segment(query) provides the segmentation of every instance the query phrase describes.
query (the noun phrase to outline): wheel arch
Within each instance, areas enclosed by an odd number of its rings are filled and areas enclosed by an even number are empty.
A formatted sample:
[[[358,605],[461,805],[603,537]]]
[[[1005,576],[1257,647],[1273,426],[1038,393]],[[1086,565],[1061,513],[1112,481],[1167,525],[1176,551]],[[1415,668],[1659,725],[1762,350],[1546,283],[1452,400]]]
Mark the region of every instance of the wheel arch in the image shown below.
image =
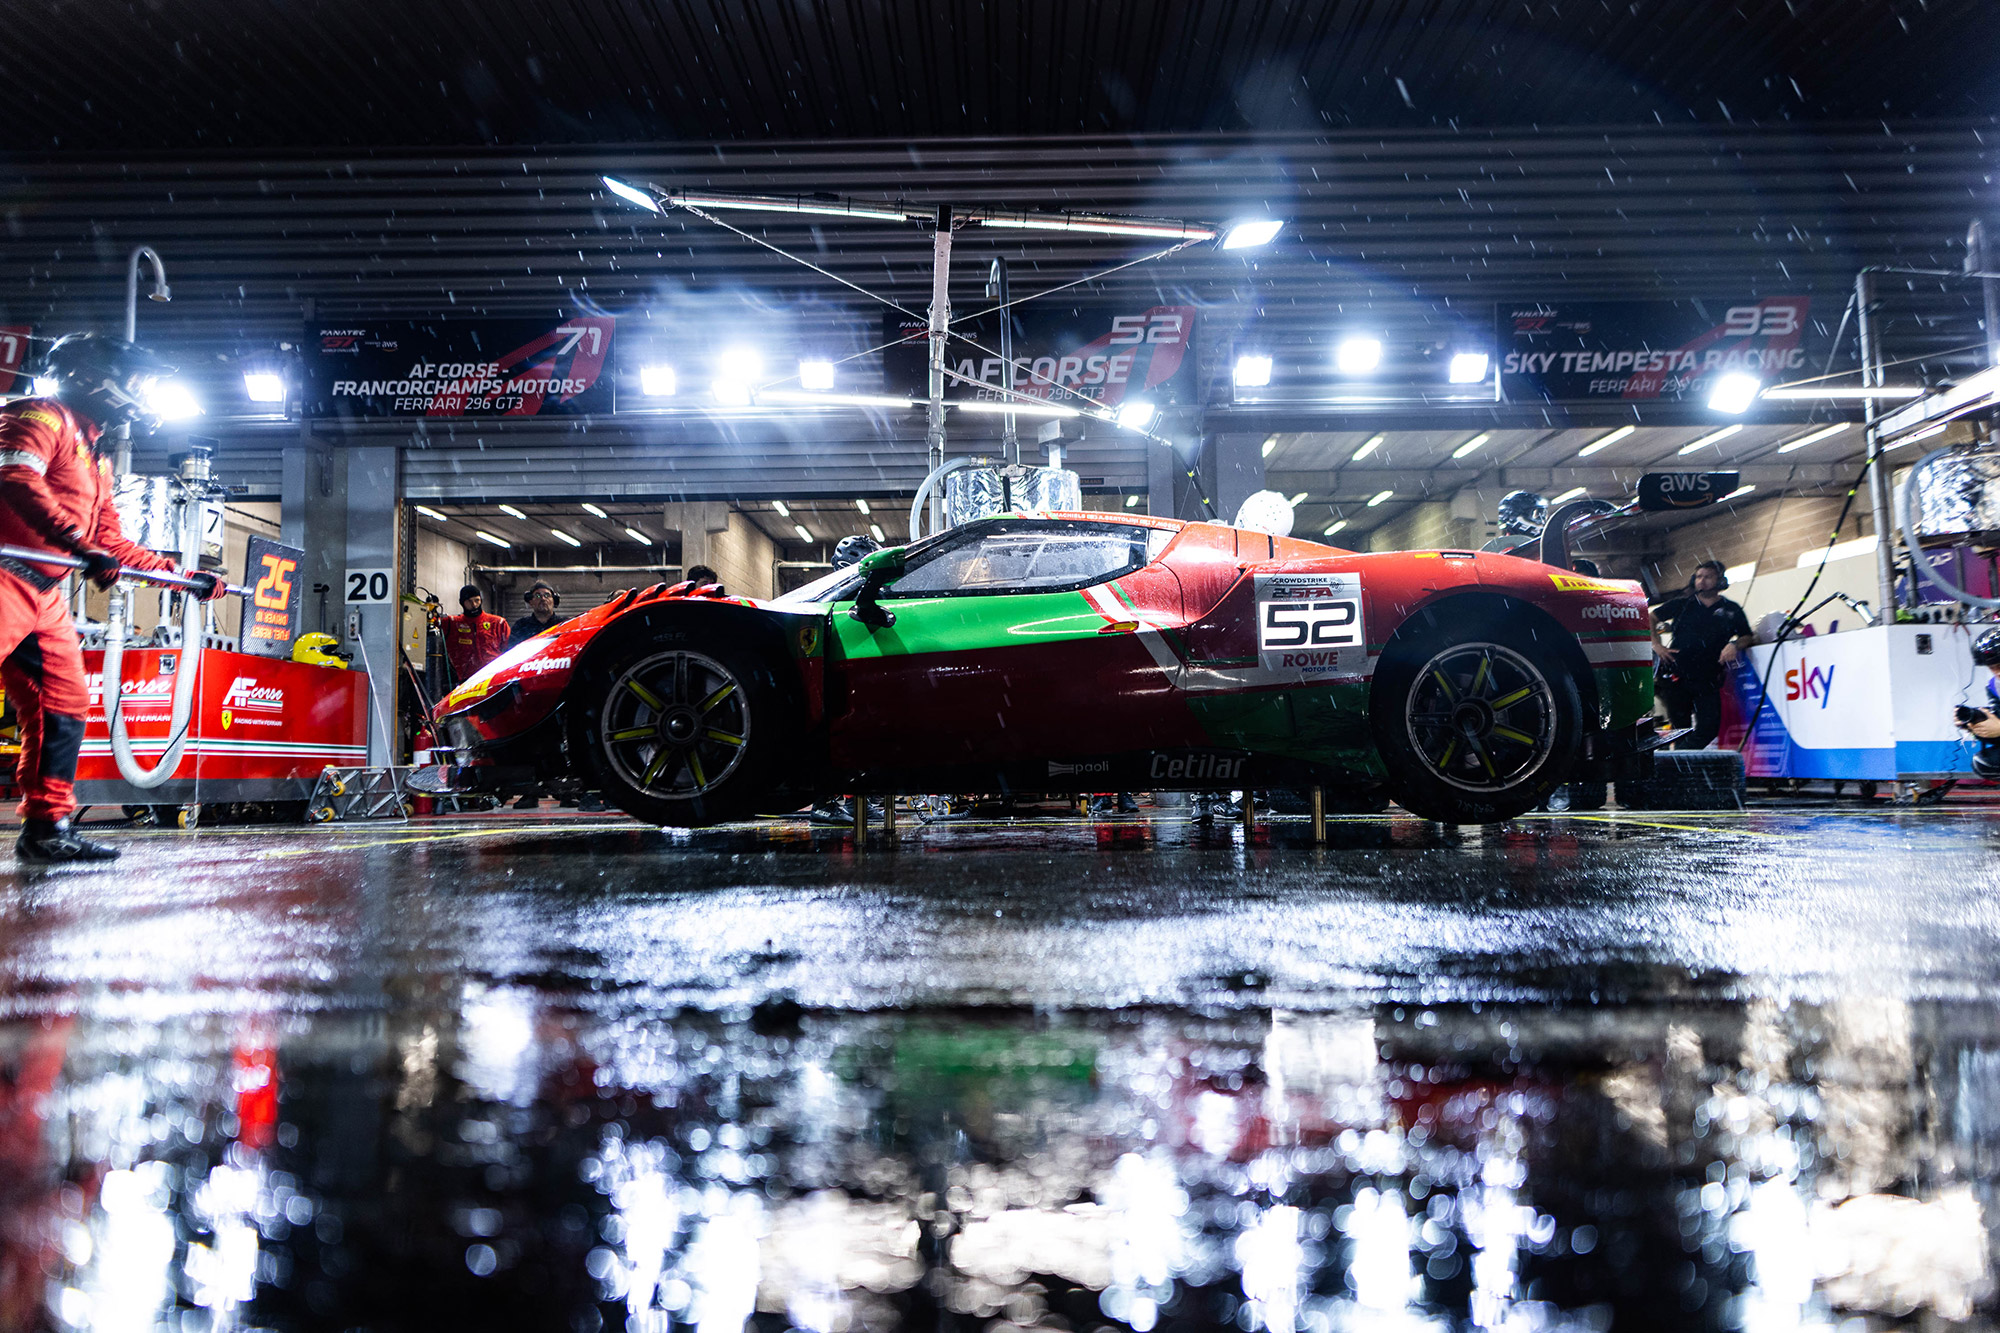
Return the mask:
[[[1528,628],[1538,641],[1549,641],[1574,678],[1581,699],[1586,726],[1594,728],[1599,720],[1599,699],[1595,675],[1579,641],[1546,610],[1520,597],[1500,591],[1476,587],[1449,590],[1415,607],[1401,622],[1383,647],[1382,660],[1405,656],[1417,634],[1445,625],[1461,625],[1483,621],[1503,621]]]

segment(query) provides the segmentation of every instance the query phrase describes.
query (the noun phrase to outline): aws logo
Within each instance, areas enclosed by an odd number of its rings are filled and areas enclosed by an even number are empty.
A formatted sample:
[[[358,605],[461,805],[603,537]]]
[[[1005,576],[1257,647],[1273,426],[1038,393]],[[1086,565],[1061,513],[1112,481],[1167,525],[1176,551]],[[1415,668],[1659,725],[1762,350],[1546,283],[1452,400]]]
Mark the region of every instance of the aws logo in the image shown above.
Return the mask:
[[[1786,696],[1787,702],[1795,702],[1805,699],[1817,699],[1822,710],[1830,699],[1835,667],[1810,667],[1802,660],[1799,666],[1785,672]]]

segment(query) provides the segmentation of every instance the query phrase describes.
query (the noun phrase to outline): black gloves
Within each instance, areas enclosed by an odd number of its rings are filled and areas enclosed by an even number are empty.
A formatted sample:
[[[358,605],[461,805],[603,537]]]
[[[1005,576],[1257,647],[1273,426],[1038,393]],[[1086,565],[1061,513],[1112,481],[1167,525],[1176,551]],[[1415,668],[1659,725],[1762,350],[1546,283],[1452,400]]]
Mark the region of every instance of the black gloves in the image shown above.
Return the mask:
[[[221,577],[211,572],[203,571],[191,571],[186,576],[192,586],[193,594],[204,602],[214,600],[224,595],[225,583]]]
[[[121,570],[120,563],[107,552],[92,549],[78,552],[79,557],[84,561],[82,571],[87,579],[100,589],[110,589],[118,580]]]

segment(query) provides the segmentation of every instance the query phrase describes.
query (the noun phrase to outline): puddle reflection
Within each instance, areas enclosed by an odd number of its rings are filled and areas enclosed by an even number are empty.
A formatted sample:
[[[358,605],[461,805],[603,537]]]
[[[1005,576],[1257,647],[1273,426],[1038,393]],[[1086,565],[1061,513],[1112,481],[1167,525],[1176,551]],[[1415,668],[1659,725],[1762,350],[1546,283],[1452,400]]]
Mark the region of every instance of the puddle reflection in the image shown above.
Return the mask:
[[[21,1022],[0,1030],[0,1317],[6,1329],[463,1328],[777,1330],[1224,1328],[1275,1333],[1435,1329],[1859,1329],[1978,1318],[1991,1295],[1993,1181],[2000,1162],[2000,1048],[1990,1007],[1953,1003],[1725,1004],[1556,1010],[1487,1006],[1358,1009],[1348,1014],[811,1014],[779,1003],[741,1017],[604,1018],[523,987],[470,988],[379,1016],[206,1022],[168,1028],[84,1020]]]

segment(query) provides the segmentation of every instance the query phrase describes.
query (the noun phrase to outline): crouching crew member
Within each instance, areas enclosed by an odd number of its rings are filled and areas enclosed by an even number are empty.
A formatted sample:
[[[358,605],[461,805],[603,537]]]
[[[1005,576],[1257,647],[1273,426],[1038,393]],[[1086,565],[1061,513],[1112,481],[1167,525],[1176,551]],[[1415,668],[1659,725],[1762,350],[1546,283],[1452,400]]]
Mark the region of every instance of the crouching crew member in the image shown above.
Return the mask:
[[[48,353],[45,374],[58,383],[53,396],[21,399],[0,408],[0,543],[50,549],[83,558],[85,576],[102,589],[114,585],[122,566],[154,571],[174,570],[174,563],[126,539],[114,508],[111,463],[94,452],[109,427],[141,419],[149,382],[172,371],[149,353],[123,340],[78,333],[59,340]],[[80,645],[62,589],[64,569],[0,557],[0,676],[19,716],[21,748],[16,770],[25,827],[16,844],[17,857],[37,861],[110,860],[118,851],[80,836],[70,825],[77,804],[73,789],[88,703]],[[224,584],[214,574],[191,572],[205,601],[221,595]]]

